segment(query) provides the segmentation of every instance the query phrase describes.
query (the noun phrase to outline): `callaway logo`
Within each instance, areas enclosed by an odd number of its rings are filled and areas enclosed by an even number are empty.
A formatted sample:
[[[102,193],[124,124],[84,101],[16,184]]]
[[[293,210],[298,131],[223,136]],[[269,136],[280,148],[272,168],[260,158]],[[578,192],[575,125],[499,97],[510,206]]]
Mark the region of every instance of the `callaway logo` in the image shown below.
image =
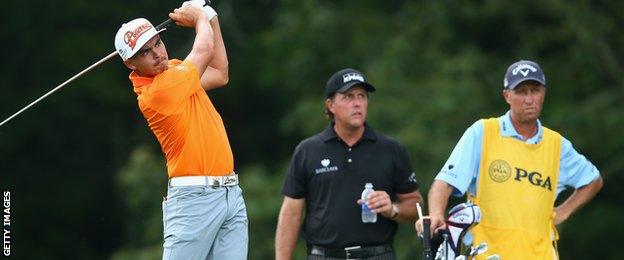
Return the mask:
[[[355,73],[350,73],[343,75],[343,83],[346,83],[350,81],[355,80],[362,82],[364,82],[365,81],[363,76],[359,74]]]
[[[416,176],[414,172],[412,172],[408,179],[409,181],[413,183],[417,183],[417,181]]]
[[[333,166],[329,167],[329,166],[331,162],[329,159],[325,159],[321,160],[321,166],[323,167],[315,169],[315,173],[318,174],[322,173],[338,171],[338,167],[337,166]]]
[[[153,27],[148,23],[146,23],[139,26],[135,29],[133,31],[129,31],[124,34],[124,42],[133,50],[136,45],[137,42],[141,35],[142,35],[150,29]]]
[[[463,211],[460,211],[453,215],[453,218],[457,220],[459,220],[460,223],[464,223],[470,221],[470,217],[468,213]]]
[[[537,70],[536,68],[528,64],[520,64],[515,68],[513,69],[512,74],[516,76],[519,71],[525,78],[528,75],[529,71],[534,72],[538,71]]]

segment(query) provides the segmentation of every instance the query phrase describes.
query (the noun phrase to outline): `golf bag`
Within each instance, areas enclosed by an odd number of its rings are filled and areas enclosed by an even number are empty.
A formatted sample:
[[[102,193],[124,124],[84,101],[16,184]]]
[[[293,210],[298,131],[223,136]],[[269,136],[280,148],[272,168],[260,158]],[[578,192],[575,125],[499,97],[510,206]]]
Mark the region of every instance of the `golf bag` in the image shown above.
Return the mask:
[[[438,260],[446,260],[465,259],[465,257],[461,255],[462,242],[467,232],[473,227],[481,221],[481,211],[479,206],[469,202],[457,205],[450,210],[448,216],[446,223],[446,229],[441,231],[444,240],[438,249],[435,259]],[[479,254],[487,250],[487,245],[483,244],[476,248],[471,248],[470,255],[476,254],[480,250]]]

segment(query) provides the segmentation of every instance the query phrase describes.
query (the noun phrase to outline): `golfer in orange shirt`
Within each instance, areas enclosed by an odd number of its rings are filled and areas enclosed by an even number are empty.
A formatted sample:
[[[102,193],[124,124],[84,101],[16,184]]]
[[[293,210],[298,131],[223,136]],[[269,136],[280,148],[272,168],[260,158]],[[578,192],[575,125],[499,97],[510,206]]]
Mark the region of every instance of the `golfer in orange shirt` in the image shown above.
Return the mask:
[[[157,138],[166,157],[169,181],[167,197],[163,204],[164,240],[163,259],[247,259],[248,221],[241,189],[238,185],[238,177],[234,172],[233,155],[221,117],[214,107],[206,91],[226,85],[228,81],[228,61],[215,10],[207,6],[184,5],[168,15],[179,26],[195,28],[196,34],[192,49],[184,60],[169,59],[165,46],[154,26],[145,18],[138,18],[122,25],[115,37],[115,46],[124,63],[132,72],[129,77],[136,93],[139,107],[151,130]]]

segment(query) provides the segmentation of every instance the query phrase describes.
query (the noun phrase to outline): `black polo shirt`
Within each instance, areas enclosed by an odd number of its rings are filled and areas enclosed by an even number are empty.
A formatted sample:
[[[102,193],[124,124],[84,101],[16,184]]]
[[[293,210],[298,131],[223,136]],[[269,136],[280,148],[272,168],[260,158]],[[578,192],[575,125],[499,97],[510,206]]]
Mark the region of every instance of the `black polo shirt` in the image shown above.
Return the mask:
[[[375,190],[385,190],[395,202],[397,194],[414,192],[418,187],[408,155],[404,148],[395,139],[376,133],[367,124],[362,138],[351,148],[339,138],[330,124],[323,132],[302,141],[295,149],[282,190],[283,195],[297,199],[305,198],[306,208],[303,234],[308,244],[330,247],[344,247],[358,245],[375,245],[392,242],[397,229],[396,222],[378,215],[376,223],[361,223],[361,207],[357,202],[367,182],[372,183]]]

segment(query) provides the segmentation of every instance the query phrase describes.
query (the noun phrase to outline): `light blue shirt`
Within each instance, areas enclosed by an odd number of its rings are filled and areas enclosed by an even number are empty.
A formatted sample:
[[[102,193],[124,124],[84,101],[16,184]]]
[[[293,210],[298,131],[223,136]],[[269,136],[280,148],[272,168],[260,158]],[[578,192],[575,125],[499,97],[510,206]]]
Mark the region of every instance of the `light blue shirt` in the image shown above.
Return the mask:
[[[435,179],[444,181],[454,187],[453,196],[462,196],[467,192],[472,194],[476,194],[479,173],[483,139],[484,133],[484,120],[479,120],[467,129],[455,147],[447,161]],[[578,153],[573,147],[570,141],[562,136],[561,152],[558,181],[556,191],[556,196],[568,187],[579,188],[588,184],[599,177],[599,171],[586,157]],[[512,124],[509,110],[506,114],[498,118],[502,135],[505,137],[513,137],[522,141],[522,136],[518,134]],[[537,127],[538,131],[536,135],[524,141],[529,144],[536,144],[541,141],[543,134],[541,122],[537,119]]]

